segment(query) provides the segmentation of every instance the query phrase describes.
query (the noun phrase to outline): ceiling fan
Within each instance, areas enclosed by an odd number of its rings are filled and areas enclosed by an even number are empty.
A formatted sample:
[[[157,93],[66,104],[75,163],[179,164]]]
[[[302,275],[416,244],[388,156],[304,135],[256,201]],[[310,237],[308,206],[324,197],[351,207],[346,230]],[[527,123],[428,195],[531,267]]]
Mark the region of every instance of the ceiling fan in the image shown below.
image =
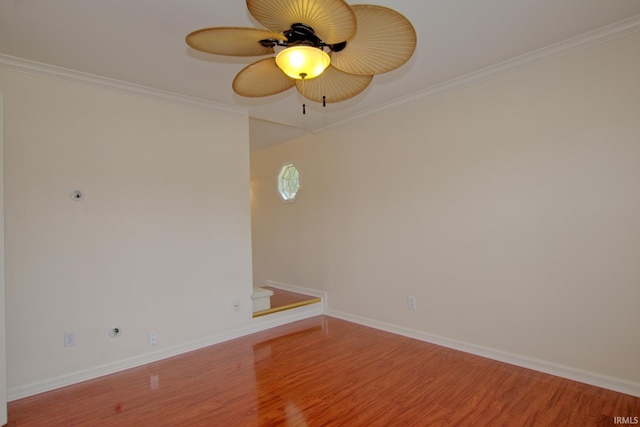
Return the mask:
[[[413,54],[416,44],[416,34],[412,25],[403,15],[389,8],[373,5],[349,5],[343,0],[246,0],[247,7],[252,16],[267,29],[240,27],[218,27],[196,30],[186,36],[186,43],[193,49],[212,54],[231,56],[246,56],[277,55],[254,62],[239,72],[233,80],[232,87],[237,94],[247,97],[259,97],[277,94],[295,86],[302,96],[315,102],[332,103],[348,99],[360,93],[368,87],[374,75],[389,72],[403,65]]]

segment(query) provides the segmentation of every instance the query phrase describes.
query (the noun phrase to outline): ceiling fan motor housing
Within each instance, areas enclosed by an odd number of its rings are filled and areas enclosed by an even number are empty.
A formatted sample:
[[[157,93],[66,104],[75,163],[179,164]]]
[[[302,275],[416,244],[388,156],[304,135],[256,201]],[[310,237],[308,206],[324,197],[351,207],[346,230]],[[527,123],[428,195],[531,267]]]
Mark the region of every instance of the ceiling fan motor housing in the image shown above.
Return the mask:
[[[288,39],[285,41],[269,38],[260,41],[260,44],[265,47],[272,48],[276,46],[291,47],[289,46],[304,45],[320,48],[329,47],[332,52],[338,52],[344,49],[347,43],[346,41],[339,43],[330,45],[323,42],[315,33],[311,26],[301,23],[294,23],[289,30],[285,30],[282,34]]]

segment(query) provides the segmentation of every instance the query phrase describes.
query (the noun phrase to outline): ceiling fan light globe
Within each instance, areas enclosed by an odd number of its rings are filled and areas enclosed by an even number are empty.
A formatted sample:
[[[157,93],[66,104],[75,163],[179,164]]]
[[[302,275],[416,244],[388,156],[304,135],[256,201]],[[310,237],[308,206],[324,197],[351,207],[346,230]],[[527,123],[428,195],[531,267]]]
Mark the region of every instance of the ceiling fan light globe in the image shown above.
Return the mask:
[[[330,63],[330,56],[320,48],[309,46],[292,46],[280,51],[276,57],[276,64],[282,71],[290,77],[296,79],[311,79],[316,77],[323,73]]]

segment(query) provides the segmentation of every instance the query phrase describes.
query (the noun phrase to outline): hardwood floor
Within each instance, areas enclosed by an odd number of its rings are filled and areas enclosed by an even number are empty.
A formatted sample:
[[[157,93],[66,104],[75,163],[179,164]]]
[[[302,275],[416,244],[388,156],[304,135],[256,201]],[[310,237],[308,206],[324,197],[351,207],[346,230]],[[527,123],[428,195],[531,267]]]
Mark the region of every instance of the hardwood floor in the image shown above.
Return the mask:
[[[614,426],[614,417],[640,417],[640,398],[630,396],[536,372],[324,316],[319,316],[133,369],[9,403],[9,426],[388,426]]]
[[[263,286],[263,288],[268,289],[274,292],[270,300],[271,309],[261,311],[253,313],[253,317],[257,317],[306,305],[307,305],[322,301],[317,297],[289,291],[267,286]]]

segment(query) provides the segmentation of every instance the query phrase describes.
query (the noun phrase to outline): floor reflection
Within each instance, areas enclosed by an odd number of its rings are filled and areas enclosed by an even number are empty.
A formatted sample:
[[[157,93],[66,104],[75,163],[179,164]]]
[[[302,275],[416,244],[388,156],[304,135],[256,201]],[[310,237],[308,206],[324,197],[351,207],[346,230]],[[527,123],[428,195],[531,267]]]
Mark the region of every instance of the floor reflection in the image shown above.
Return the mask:
[[[308,425],[305,410],[309,408],[309,401],[301,394],[287,392],[288,385],[299,380],[297,372],[286,369],[294,363],[300,363],[299,359],[294,356],[296,349],[317,338],[319,333],[325,336],[328,334],[328,325],[325,318],[321,318],[313,324],[270,339],[253,344],[252,348],[259,419],[261,425],[276,425],[299,426],[303,427]],[[282,388],[274,388],[274,383],[282,384]],[[291,356],[291,364],[286,359]]]

